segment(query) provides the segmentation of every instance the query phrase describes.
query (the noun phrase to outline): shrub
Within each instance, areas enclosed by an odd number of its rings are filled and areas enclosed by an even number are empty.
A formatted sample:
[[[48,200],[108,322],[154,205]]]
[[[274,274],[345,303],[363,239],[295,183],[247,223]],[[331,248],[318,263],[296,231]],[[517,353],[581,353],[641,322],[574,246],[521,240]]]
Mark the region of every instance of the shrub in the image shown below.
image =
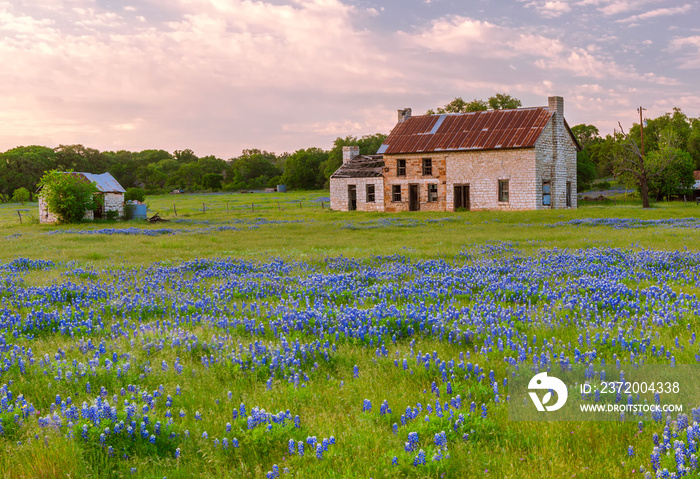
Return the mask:
[[[98,189],[94,183],[86,181],[83,177],[71,172],[60,172],[56,170],[51,170],[42,177],[39,183],[42,195],[50,212],[56,215],[61,222],[73,223],[78,222],[84,217],[86,210],[93,210],[100,206],[102,198],[96,195]]]
[[[12,199],[13,202],[20,202],[23,204],[30,199],[30,195],[29,191],[25,188],[24,187],[20,187],[20,188],[14,190],[13,196]]]
[[[125,196],[125,201],[133,201],[131,200],[143,202],[145,201],[146,192],[145,189],[141,188],[130,187],[126,189]]]

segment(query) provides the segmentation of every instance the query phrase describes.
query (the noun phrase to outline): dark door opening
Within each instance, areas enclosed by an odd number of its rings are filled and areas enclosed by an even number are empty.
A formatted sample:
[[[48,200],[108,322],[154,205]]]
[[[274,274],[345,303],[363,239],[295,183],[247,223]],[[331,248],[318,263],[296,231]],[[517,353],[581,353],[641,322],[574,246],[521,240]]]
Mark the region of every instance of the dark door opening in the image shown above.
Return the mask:
[[[409,211],[419,211],[419,185],[415,184],[409,184]]]
[[[459,209],[470,210],[470,204],[469,185],[454,185],[454,210],[456,211]]]
[[[353,211],[357,209],[356,190],[356,186],[354,185],[349,185],[348,188],[348,209],[349,211]]]

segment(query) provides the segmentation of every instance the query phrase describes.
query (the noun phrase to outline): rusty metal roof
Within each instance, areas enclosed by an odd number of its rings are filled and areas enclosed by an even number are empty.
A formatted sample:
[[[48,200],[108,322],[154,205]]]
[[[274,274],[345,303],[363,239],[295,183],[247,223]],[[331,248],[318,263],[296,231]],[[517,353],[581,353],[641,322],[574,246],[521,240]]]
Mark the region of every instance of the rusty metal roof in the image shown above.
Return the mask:
[[[492,110],[454,114],[426,115],[411,117],[396,125],[377,153],[384,154],[417,153],[422,152],[499,149],[516,148],[532,148],[554,113],[546,107],[534,107],[504,110]]]
[[[378,177],[382,177],[383,175],[382,170],[384,166],[383,156],[379,155],[357,155],[345,163],[331,175],[331,178],[355,178]]]

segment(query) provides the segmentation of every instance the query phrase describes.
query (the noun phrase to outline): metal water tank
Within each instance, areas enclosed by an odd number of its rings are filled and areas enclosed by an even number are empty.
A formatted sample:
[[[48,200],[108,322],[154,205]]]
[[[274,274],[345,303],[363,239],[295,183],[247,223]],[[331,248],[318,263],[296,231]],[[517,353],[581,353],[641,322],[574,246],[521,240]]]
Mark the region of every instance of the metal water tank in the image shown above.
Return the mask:
[[[147,205],[143,203],[137,201],[131,200],[133,201],[127,201],[125,206],[126,208],[126,215],[127,219],[147,219]]]
[[[287,190],[287,189],[286,185],[277,185],[277,192],[286,192]]]

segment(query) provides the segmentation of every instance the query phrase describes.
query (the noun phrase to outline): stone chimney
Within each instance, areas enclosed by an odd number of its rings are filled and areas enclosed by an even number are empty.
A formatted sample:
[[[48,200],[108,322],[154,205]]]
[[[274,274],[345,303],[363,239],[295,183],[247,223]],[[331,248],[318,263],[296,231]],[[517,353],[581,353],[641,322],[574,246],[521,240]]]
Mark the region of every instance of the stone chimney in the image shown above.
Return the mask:
[[[556,113],[561,118],[563,118],[564,112],[564,102],[563,97],[557,96],[552,96],[548,98],[548,109]]]
[[[359,146],[354,145],[352,146],[344,146],[342,147],[343,155],[343,164],[347,163],[347,162],[360,154],[360,150]]]
[[[406,108],[404,109],[399,109],[398,112],[398,123],[402,123],[407,119],[411,117],[412,109],[410,108]]]

